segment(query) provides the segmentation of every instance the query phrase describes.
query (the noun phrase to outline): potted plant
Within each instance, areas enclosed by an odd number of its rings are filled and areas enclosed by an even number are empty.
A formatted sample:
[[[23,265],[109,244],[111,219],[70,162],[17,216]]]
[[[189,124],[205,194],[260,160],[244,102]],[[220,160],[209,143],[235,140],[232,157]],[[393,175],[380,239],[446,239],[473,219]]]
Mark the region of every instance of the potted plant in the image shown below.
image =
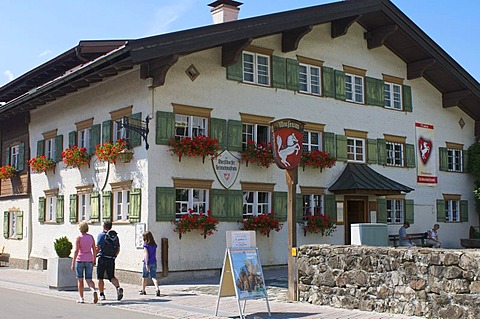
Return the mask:
[[[330,168],[335,165],[336,158],[327,152],[325,152],[318,150],[313,150],[315,151],[307,152],[303,153],[301,157],[300,166],[303,166],[303,171],[307,165],[314,168],[320,168],[321,172],[325,168]]]
[[[43,156],[37,156],[29,160],[28,163],[30,167],[34,173],[40,173],[45,172],[49,170],[54,170],[56,164],[52,159],[45,157],[47,156],[41,155]]]
[[[180,162],[182,157],[182,156],[193,157],[202,157],[204,163],[205,156],[209,156],[216,157],[220,149],[218,142],[218,140],[208,136],[200,135],[192,138],[190,137],[181,138],[175,137],[171,139],[169,143],[170,147],[169,151],[170,151],[172,156],[177,155]]]
[[[241,230],[252,230],[259,231],[263,235],[269,237],[270,231],[274,230],[276,232],[280,231],[283,225],[276,216],[276,213],[272,212],[264,214],[253,216],[243,219],[242,224]]]
[[[334,221],[327,215],[322,214],[314,215],[309,214],[305,219],[303,227],[304,232],[304,236],[306,236],[307,232],[312,233],[319,233],[323,236],[330,236],[336,230],[336,226]]]
[[[89,165],[90,163],[90,156],[87,151],[86,148],[80,148],[75,145],[71,148],[67,147],[62,153],[63,162],[67,165],[67,167],[73,168],[80,167],[83,165]]]
[[[110,163],[116,164],[116,160],[119,153],[126,148],[127,148],[126,141],[123,139],[119,139],[115,142],[104,142],[103,144],[99,145],[96,146],[96,151],[95,153],[99,161],[104,161]]]
[[[0,179],[4,180],[9,179],[16,175],[17,173],[17,172],[16,168],[10,165],[5,165],[0,167]]]
[[[124,149],[118,153],[118,158],[121,162],[125,163],[129,163],[132,160],[134,152],[130,149],[128,148],[126,148]]]
[[[192,209],[189,209],[189,213],[182,216],[179,220],[176,220],[172,223],[175,225],[174,232],[178,232],[180,240],[184,233],[190,232],[193,230],[200,230],[201,234],[204,238],[204,239],[208,236],[212,235],[214,231],[217,231],[217,225],[219,222],[215,218],[211,217],[211,212],[209,209],[206,214],[200,213],[198,214],[194,213]]]
[[[262,142],[260,143],[256,143],[252,140],[248,140],[245,149],[241,153],[241,161],[246,163],[246,166],[248,166],[248,163],[256,163],[260,166],[267,168],[274,162],[274,158],[273,151],[271,143],[266,143]]]
[[[47,274],[49,287],[54,288],[58,290],[72,290],[77,289],[77,281],[74,274],[71,270],[71,260],[70,256],[73,246],[71,242],[67,237],[63,236],[55,240],[54,244],[54,248],[58,257],[53,258],[49,258],[47,266],[48,272]]]

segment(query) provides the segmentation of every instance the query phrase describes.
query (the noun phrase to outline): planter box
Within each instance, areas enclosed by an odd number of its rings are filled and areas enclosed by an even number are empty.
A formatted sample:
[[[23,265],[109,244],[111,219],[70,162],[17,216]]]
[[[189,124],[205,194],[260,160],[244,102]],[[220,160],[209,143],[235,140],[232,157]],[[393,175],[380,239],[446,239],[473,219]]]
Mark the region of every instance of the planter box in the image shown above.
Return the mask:
[[[75,272],[71,271],[71,266],[72,258],[56,258],[49,258],[47,266],[47,279],[49,288],[60,290],[77,290],[77,280],[75,276]]]

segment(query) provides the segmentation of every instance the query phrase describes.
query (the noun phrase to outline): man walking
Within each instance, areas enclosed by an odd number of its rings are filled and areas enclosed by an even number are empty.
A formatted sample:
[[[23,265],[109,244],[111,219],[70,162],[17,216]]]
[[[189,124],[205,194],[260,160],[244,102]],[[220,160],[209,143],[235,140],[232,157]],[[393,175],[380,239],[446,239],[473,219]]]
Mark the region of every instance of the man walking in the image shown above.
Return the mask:
[[[119,253],[120,249],[120,243],[117,234],[114,230],[111,230],[112,226],[112,221],[105,221],[103,224],[103,232],[98,235],[97,240],[97,257],[98,255],[97,272],[98,286],[100,293],[100,300],[106,300],[104,292],[104,279],[106,274],[108,280],[115,286],[117,293],[117,300],[121,300],[123,297],[123,288],[121,288],[118,280],[115,276],[115,259]]]

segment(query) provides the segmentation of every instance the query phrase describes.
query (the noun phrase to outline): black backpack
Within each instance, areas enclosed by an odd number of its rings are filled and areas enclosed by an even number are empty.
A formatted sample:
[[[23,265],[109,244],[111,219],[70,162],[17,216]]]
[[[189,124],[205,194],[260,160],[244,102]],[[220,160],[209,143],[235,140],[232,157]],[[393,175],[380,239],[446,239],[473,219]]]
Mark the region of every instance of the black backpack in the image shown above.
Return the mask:
[[[101,255],[105,257],[116,257],[117,252],[119,247],[119,239],[116,231],[112,230],[109,230],[105,235],[105,243],[101,250]]]

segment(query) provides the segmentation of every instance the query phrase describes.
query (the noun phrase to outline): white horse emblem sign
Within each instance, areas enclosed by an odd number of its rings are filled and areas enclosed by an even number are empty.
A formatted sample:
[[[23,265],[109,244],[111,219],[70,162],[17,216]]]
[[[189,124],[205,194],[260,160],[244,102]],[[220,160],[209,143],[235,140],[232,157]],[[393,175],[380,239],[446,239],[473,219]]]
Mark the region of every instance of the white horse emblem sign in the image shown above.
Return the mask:
[[[273,143],[274,155],[277,166],[282,169],[295,169],[300,163],[302,151],[303,131],[303,123],[292,119],[282,119],[271,123],[273,130]]]

